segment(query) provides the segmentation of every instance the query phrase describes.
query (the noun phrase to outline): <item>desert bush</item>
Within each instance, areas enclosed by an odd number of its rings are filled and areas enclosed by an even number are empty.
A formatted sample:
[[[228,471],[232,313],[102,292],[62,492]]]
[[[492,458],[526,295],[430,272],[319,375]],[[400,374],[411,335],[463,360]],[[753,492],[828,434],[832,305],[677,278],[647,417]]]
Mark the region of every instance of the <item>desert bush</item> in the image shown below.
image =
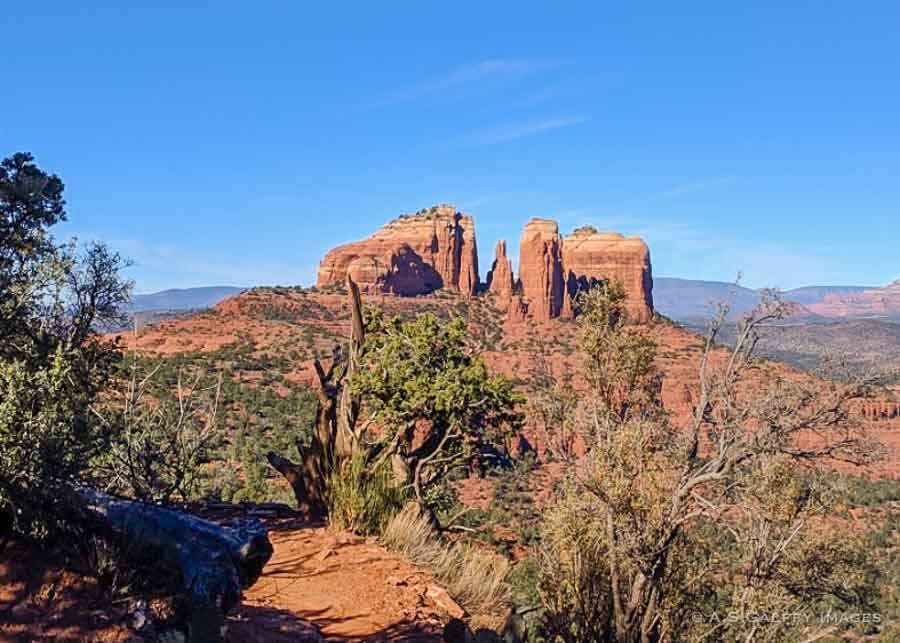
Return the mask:
[[[104,450],[108,435],[92,423],[89,410],[95,392],[83,386],[84,381],[78,372],[78,355],[58,349],[46,365],[29,364],[19,360],[0,363],[0,489],[0,510],[6,510],[12,518],[15,530],[40,539],[62,528],[67,519],[65,507],[69,484],[90,474],[89,463]]]
[[[109,381],[121,354],[116,344],[98,340],[97,330],[124,322],[121,306],[127,301],[131,284],[119,277],[127,262],[98,242],[79,250],[75,244],[57,245],[49,229],[66,218],[62,180],[37,168],[30,154],[19,153],[0,162],[0,512],[12,516],[15,530],[34,536],[45,536],[64,522],[65,507],[71,485],[90,479],[92,461],[103,449],[109,434],[94,416],[93,405]]]
[[[168,382],[154,382],[160,366],[144,376],[138,374],[137,359],[132,362],[130,377],[126,389],[112,398],[103,419],[110,429],[111,442],[98,464],[104,475],[107,490],[148,502],[165,504],[175,500],[186,501],[195,499],[202,485],[206,465],[212,457],[220,437],[217,425],[222,392],[222,376],[215,377],[201,370],[191,375],[179,369],[174,387],[168,389]]]
[[[378,438],[380,448],[379,461],[386,462],[398,455],[408,470],[408,482],[421,506],[433,509],[428,499],[442,496],[433,489],[442,485],[453,470],[474,464],[490,449],[503,451],[504,440],[522,422],[518,407],[522,399],[506,377],[490,374],[482,357],[470,347],[470,334],[465,320],[459,316],[445,323],[429,313],[408,322],[396,317],[387,320],[379,311],[370,311],[366,323],[366,338],[361,357],[362,368],[351,378],[352,391],[362,399],[367,423],[387,427]]]
[[[328,487],[328,513],[331,526],[339,530],[346,529],[362,535],[381,534],[391,519],[402,507],[406,498],[405,490],[395,484],[391,470],[387,465],[368,466],[365,451],[357,451],[332,472]]]
[[[104,401],[101,411],[104,417],[119,417],[118,427],[124,426],[121,416],[132,386],[133,373],[139,374],[139,384],[146,380],[134,414],[133,437],[146,436],[150,454],[162,466],[164,479],[172,476],[180,460],[190,483],[186,493],[175,492],[171,497],[176,500],[210,497],[233,502],[290,502],[292,494],[284,480],[265,463],[265,454],[271,449],[288,450],[298,441],[308,441],[314,410],[313,396],[308,387],[280,378],[287,365],[277,358],[269,360],[274,366],[260,381],[247,381],[239,368],[241,364],[256,364],[249,356],[257,349],[245,339],[211,352],[192,352],[169,356],[131,355],[119,372],[118,383]],[[127,485],[111,485],[107,470],[105,483],[118,492],[134,495]],[[281,392],[261,383],[268,380],[280,382]],[[182,402],[186,413],[180,429],[173,432],[182,411]],[[112,453],[108,453],[103,464],[108,469]],[[124,439],[118,439],[117,450],[122,451]],[[178,445],[165,446],[166,440],[174,440]],[[177,453],[190,457],[170,458]]]
[[[507,560],[494,554],[458,543],[447,543],[439,538],[428,515],[416,503],[410,503],[389,521],[382,536],[382,542],[389,548],[404,554],[415,563],[429,569],[444,586],[454,599],[470,612],[485,613],[497,613],[507,606],[509,599],[509,589],[506,581],[510,568]]]
[[[813,640],[843,628],[815,620],[821,613],[871,613],[875,607],[877,573],[862,534],[844,519],[843,494],[822,475],[810,475],[808,465],[832,461],[867,462],[872,453],[845,403],[868,393],[868,382],[826,383],[771,377],[760,385],[753,381],[756,327],[780,316],[783,310],[778,301],[765,299],[763,307],[746,318],[731,350],[715,349],[716,330],[728,315],[725,308],[713,323],[701,360],[695,415],[687,427],[676,427],[662,407],[654,363],[655,346],[637,329],[625,325],[624,290],[607,284],[584,294],[580,301],[581,342],[587,386],[584,400],[590,452],[545,519],[537,552],[543,635],[560,641]]]
[[[596,519],[598,508],[596,501],[589,496],[568,489],[559,503],[546,514],[541,528],[540,543],[534,556],[536,585],[538,604],[543,608],[532,617],[549,640],[572,642],[603,640],[608,629],[612,610],[607,559],[607,542]]]

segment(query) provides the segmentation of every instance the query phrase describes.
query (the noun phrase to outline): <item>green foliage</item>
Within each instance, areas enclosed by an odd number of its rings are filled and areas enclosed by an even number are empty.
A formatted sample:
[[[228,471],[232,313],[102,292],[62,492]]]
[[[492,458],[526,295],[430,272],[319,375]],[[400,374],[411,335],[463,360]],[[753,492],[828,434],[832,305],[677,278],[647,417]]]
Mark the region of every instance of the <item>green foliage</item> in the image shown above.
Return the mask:
[[[66,218],[62,180],[39,169],[29,154],[17,154],[0,162],[0,388],[0,512],[12,515],[15,529],[36,536],[46,536],[64,521],[63,507],[70,486],[89,478],[91,461],[105,445],[109,432],[95,416],[93,406],[108,381],[120,356],[117,345],[96,339],[96,331],[106,324],[122,322],[121,305],[127,300],[131,285],[120,278],[120,270],[128,264],[101,244],[89,244],[80,253],[74,243],[57,246],[47,228]]]
[[[298,436],[289,428],[270,428],[246,421],[243,425],[234,429],[228,445],[223,448],[212,467],[207,485],[208,494],[230,502],[281,502],[290,505],[293,501],[293,495],[281,477],[274,475],[264,456],[272,449],[287,449]]]
[[[636,413],[654,410],[658,383],[654,363],[657,351],[656,344],[639,329],[628,325],[625,289],[619,281],[607,282],[580,293],[576,301],[580,330],[579,348],[583,357],[585,374],[592,393],[590,409],[596,424],[607,429],[612,425],[625,421]]]
[[[522,399],[507,378],[489,373],[482,358],[469,352],[469,336],[466,322],[460,317],[443,323],[432,314],[423,314],[408,322],[396,317],[386,320],[377,310],[368,314],[362,370],[351,379],[352,391],[363,399],[371,421],[384,428],[379,440],[386,454],[399,454],[410,463],[413,487],[419,500],[424,503],[428,487],[440,483],[451,470],[477,460],[486,448],[503,448],[504,440],[522,420],[517,408]]]
[[[154,357],[140,356],[135,358],[135,367],[138,373],[153,373],[146,394],[151,407],[160,405],[173,411],[180,408],[178,402],[179,380],[195,382],[201,376],[195,401],[203,411],[193,417],[184,437],[203,449],[194,451],[193,482],[185,499],[195,500],[201,497],[212,497],[231,502],[292,502],[293,497],[283,478],[268,465],[265,456],[270,451],[285,453],[292,451],[298,441],[308,442],[315,411],[314,395],[306,386],[293,383],[282,376],[289,366],[279,355],[259,352],[253,344],[245,341],[225,346],[215,351],[184,353],[178,355]],[[204,421],[213,407],[214,387],[218,387],[215,424],[208,428]],[[155,428],[171,435],[172,422],[161,424],[157,422]],[[120,374],[123,381],[130,377],[127,369]],[[259,379],[247,377],[249,373],[260,374]],[[214,379],[214,373],[220,373],[221,379]]]
[[[17,153],[0,161],[0,292],[2,296],[3,330],[7,330],[15,311],[8,309],[15,288],[27,287],[29,277],[33,275],[32,269],[48,256],[54,254],[55,248],[47,229],[66,218],[65,203],[63,198],[64,184],[58,176],[45,173],[33,161],[33,157],[27,153]]]
[[[79,374],[78,354],[67,353],[59,349],[45,365],[30,365],[22,361],[0,362],[0,481],[0,508],[13,515],[15,529],[40,538],[57,526],[58,503],[65,497],[65,487],[80,478],[86,471],[88,462],[104,449],[107,435],[91,418],[90,405],[96,392],[96,382],[86,382]]]
[[[386,464],[372,466],[368,465],[365,451],[358,450],[336,470],[332,473],[328,486],[328,513],[331,526],[337,529],[346,529],[362,535],[381,534],[390,520],[403,506],[407,499],[405,490],[394,483],[392,472]]]

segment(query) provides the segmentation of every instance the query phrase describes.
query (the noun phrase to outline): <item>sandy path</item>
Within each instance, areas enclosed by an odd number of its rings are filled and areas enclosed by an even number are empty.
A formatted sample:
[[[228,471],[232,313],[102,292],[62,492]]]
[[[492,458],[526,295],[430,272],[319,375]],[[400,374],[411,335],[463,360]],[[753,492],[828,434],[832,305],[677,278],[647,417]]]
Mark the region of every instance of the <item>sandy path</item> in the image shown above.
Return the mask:
[[[362,539],[348,534],[334,534],[322,527],[290,528],[283,529],[273,526],[270,536],[275,552],[258,582],[245,593],[244,603],[229,621],[229,641],[242,642],[322,640],[314,633],[317,628],[328,641],[440,641],[441,621],[440,610],[428,601],[424,592],[433,579],[402,558],[387,551],[373,540]]]

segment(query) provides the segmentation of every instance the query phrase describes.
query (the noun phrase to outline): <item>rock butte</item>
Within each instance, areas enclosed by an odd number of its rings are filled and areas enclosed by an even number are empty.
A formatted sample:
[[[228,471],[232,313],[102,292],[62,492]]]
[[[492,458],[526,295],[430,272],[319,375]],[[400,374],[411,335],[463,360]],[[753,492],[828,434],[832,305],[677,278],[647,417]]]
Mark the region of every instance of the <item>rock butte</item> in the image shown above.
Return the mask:
[[[529,316],[539,321],[543,321],[560,316],[563,311],[565,284],[563,268],[563,239],[559,233],[557,223],[551,220],[535,218],[528,222],[523,230],[520,241],[519,280],[521,292],[527,302]]]
[[[617,233],[599,232],[588,226],[577,230],[564,239],[564,263],[568,294],[572,296],[591,279],[615,279],[622,282],[628,295],[629,315],[637,321],[648,322],[653,315],[652,287],[652,273],[649,249],[643,240],[636,237],[626,238]]]
[[[479,282],[474,222],[470,216],[457,212],[454,206],[443,204],[409,215],[404,215],[385,225],[368,239],[343,245],[331,250],[320,263],[317,280],[318,287],[344,283],[347,275],[351,276],[365,293],[385,293],[407,296],[426,294],[440,288],[455,290],[467,295],[474,295]]]
[[[652,274],[649,249],[642,239],[611,232],[600,232],[588,225],[563,238],[554,220],[535,218],[526,223],[521,236],[518,280],[514,276],[504,240],[497,243],[493,264],[487,276],[486,289],[507,312],[509,321],[546,321],[559,317],[572,318],[574,296],[594,280],[616,279],[622,282],[627,293],[629,314],[637,322],[648,322],[653,315]],[[364,292],[414,296],[445,288],[470,296],[479,292],[478,263],[473,217],[458,212],[453,205],[443,204],[398,218],[384,226],[368,239],[339,246],[327,253],[320,264],[317,282],[319,287],[343,283],[349,274]]]

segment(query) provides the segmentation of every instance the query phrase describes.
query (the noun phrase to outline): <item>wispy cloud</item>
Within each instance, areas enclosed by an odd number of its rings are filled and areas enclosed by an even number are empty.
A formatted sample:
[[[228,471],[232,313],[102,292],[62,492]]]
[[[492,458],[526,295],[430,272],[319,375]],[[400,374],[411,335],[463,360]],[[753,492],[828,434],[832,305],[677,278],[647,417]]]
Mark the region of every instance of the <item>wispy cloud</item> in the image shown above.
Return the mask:
[[[549,131],[577,125],[586,122],[590,118],[583,116],[570,116],[523,122],[506,124],[492,128],[477,131],[468,136],[466,140],[475,145],[490,145],[507,142]]]
[[[408,87],[391,92],[374,101],[371,106],[378,107],[416,100],[451,89],[492,79],[528,75],[557,68],[563,63],[556,60],[522,59],[488,59],[476,63],[461,66],[445,74]]]

